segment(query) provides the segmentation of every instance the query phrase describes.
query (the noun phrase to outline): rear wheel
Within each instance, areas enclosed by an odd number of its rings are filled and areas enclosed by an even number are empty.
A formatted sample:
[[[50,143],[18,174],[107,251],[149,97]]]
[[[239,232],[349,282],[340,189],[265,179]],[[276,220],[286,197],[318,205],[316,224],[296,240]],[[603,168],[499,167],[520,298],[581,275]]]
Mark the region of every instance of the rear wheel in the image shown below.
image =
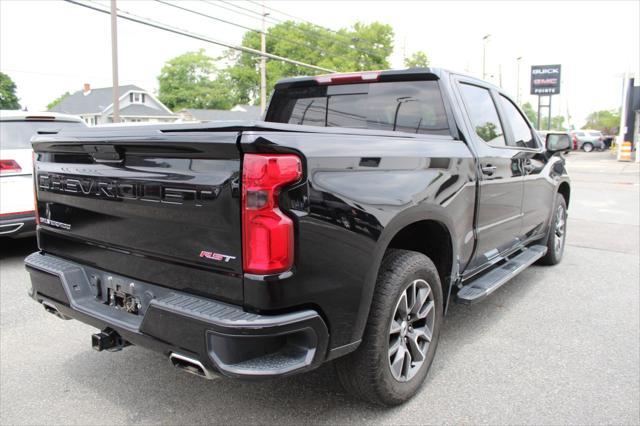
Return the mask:
[[[592,144],[590,143],[585,143],[582,145],[582,149],[586,152],[590,152],[593,151],[594,148]]]
[[[386,253],[380,269],[368,321],[361,344],[356,351],[336,360],[336,370],[344,388],[357,397],[382,405],[397,405],[407,400],[415,394],[425,379],[435,354],[443,315],[443,299],[441,285],[437,270],[431,260],[423,254],[411,251],[392,249]]]
[[[554,211],[546,246],[547,246],[547,253],[540,259],[539,263],[546,265],[554,265],[559,263],[562,259],[564,251],[566,239],[567,221],[566,201],[562,195],[557,194],[554,206]]]

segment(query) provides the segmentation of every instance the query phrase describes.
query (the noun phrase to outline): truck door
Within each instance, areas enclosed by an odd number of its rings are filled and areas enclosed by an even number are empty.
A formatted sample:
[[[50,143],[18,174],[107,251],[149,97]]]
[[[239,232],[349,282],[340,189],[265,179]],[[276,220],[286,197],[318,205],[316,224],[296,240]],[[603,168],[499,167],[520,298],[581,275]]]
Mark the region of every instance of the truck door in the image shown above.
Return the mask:
[[[501,114],[507,130],[507,144],[520,151],[522,156],[522,167],[524,175],[523,211],[523,226],[522,233],[524,237],[528,238],[543,234],[545,230],[545,225],[550,215],[555,193],[555,182],[548,178],[549,170],[544,171],[549,159],[544,155],[544,150],[535,136],[533,130],[515,104],[504,94],[498,95]]]
[[[501,254],[516,246],[520,240],[522,228],[522,206],[523,192],[522,153],[518,150],[508,146],[503,123],[501,122],[497,106],[497,93],[472,81],[458,80],[458,86],[467,116],[467,124],[470,128],[469,133],[477,153],[480,171],[479,194],[479,203],[476,215],[476,229],[477,241],[474,255],[466,270],[471,272],[499,258]]]

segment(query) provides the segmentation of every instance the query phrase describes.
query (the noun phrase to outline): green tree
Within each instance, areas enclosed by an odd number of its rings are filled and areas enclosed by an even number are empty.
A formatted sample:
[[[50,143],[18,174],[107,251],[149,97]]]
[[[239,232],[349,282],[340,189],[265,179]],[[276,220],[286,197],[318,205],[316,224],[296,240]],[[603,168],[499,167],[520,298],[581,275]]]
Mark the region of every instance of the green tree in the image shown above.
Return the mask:
[[[158,77],[159,85],[159,99],[169,108],[175,111],[186,108],[211,109],[230,109],[234,104],[234,99],[228,73],[218,70],[215,64],[215,60],[204,53],[204,48],[196,52],[188,52],[167,61],[163,67]]]
[[[71,95],[68,91],[66,92],[57,98],[47,105],[47,110],[49,110],[49,111],[59,104],[67,97]]]
[[[338,71],[356,71],[382,69],[390,67],[388,59],[393,49],[393,31],[390,26],[376,22],[369,24],[356,23],[350,28],[344,28],[337,31],[332,31],[310,24],[287,21],[268,28],[266,39],[266,51],[270,53]],[[234,94],[238,103],[259,103],[259,70],[260,56],[234,51],[228,51],[225,58],[232,64],[227,70],[234,87]],[[282,78],[302,75],[317,74],[321,72],[275,60],[267,60],[267,90],[271,91],[276,81]],[[241,45],[260,50],[260,34],[253,32],[246,32]]]
[[[616,134],[618,130],[620,122],[620,110],[602,110],[593,112],[587,116],[587,121],[583,127],[583,128],[590,129],[599,130],[606,134]]]
[[[532,107],[531,103],[527,102],[521,105],[522,110],[527,117],[530,122],[535,128],[537,125],[537,121],[538,115],[536,111]]]
[[[551,124],[550,128],[554,130],[560,130],[564,129],[564,123],[565,117],[563,116],[553,116],[551,120]]]
[[[8,75],[4,73],[0,72],[0,109],[20,109],[19,99],[16,95],[16,85]]]
[[[405,67],[411,68],[416,67],[429,67],[429,60],[425,52],[419,51],[412,54],[411,56],[404,59],[404,63]]]

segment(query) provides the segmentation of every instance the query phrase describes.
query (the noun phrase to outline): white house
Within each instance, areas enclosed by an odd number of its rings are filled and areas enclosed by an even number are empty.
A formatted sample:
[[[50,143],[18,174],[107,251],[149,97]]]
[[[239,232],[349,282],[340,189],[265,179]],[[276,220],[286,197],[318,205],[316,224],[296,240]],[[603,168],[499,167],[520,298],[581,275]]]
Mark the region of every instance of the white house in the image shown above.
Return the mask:
[[[81,116],[88,125],[104,124],[113,122],[113,96],[112,87],[93,89],[85,82],[83,90],[78,91],[67,97],[49,111],[77,115]],[[119,86],[119,101],[121,122],[153,122],[158,123],[175,121],[179,118],[174,114],[154,96],[145,90],[135,85]]]
[[[259,106],[245,105],[237,105],[229,110],[203,109],[193,109],[189,108],[178,111],[177,114],[182,121],[197,121],[201,122],[212,121],[241,120],[261,120],[261,115]]]

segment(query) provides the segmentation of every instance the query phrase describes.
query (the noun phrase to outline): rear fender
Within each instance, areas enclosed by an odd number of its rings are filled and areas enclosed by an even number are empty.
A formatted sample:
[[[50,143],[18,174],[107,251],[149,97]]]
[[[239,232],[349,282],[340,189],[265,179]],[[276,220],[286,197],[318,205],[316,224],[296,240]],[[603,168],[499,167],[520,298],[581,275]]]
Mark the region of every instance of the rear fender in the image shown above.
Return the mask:
[[[447,229],[451,237],[453,261],[449,277],[456,277],[460,268],[459,259],[458,237],[455,233],[455,228],[449,218],[441,207],[432,205],[420,205],[408,209],[395,217],[384,229],[376,245],[370,268],[366,274],[362,289],[356,324],[353,331],[352,341],[359,341],[362,337],[367,322],[379,271],[382,259],[392,239],[403,229],[410,225],[421,221],[430,220],[442,223]],[[452,283],[441,283],[445,288]],[[448,303],[448,293],[445,297]]]

